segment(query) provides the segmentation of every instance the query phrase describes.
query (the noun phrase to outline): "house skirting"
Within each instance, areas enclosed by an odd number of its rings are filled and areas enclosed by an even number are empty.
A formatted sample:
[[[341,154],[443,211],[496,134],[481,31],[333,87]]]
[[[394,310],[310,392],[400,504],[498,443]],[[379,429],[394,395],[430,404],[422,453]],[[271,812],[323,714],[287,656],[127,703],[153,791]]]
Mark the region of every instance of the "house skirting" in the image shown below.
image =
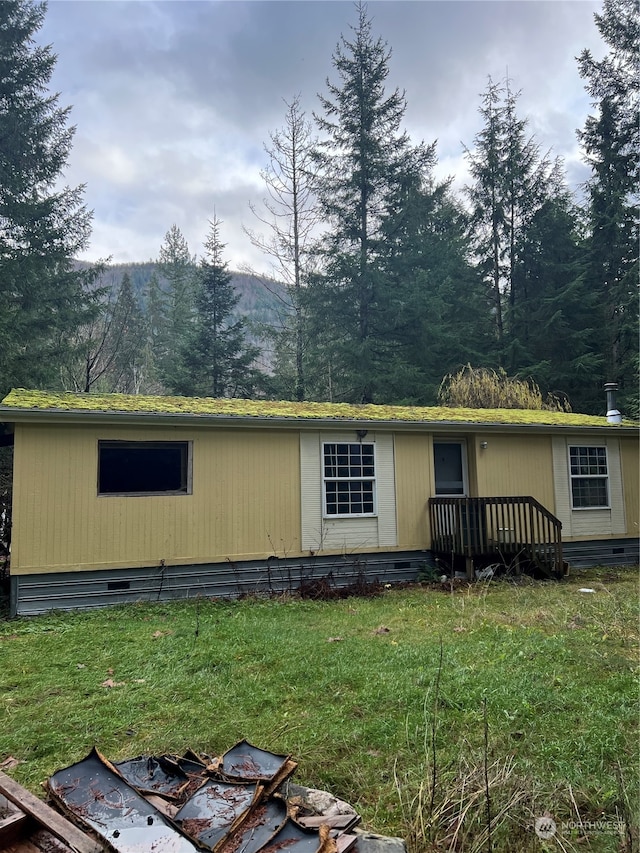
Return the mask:
[[[10,576],[10,616],[34,615],[53,610],[87,609],[143,601],[167,601],[198,597],[231,598],[247,595],[264,596],[298,590],[306,586],[311,595],[316,588],[319,597],[323,587],[345,588],[374,583],[398,583],[415,581],[421,569],[435,565],[430,551],[409,551],[279,559],[274,557],[266,560],[189,565],[77,572],[64,572]],[[597,566],[634,565],[640,563],[640,539],[620,539],[563,542],[563,557],[575,569]]]
[[[563,542],[563,557],[570,564],[571,568],[587,568],[597,566],[611,566],[638,565],[640,561],[640,539],[619,538],[615,539]]]
[[[282,559],[273,557],[265,560],[192,565],[47,573],[12,576],[10,588],[10,615],[34,615],[52,610],[87,609],[141,601],[166,601],[197,597],[218,598],[232,598],[247,595],[264,596],[298,590],[306,586],[311,595],[315,584],[320,596],[320,586],[342,588],[370,583],[397,583],[414,581],[429,557],[428,551],[355,554]]]

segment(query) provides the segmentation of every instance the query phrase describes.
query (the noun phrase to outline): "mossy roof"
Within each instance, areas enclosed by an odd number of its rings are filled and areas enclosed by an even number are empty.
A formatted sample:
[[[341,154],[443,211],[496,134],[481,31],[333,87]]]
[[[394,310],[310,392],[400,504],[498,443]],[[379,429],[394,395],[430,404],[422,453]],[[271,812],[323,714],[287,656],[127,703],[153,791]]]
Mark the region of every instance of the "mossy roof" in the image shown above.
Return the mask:
[[[108,394],[57,393],[14,388],[4,399],[0,408],[0,420],[12,421],[11,413],[65,413],[79,415],[107,415],[182,416],[186,418],[219,419],[306,421],[366,422],[427,424],[452,423],[566,427],[599,427],[608,426],[604,417],[542,410],[483,409],[333,403],[204,398],[193,397]]]

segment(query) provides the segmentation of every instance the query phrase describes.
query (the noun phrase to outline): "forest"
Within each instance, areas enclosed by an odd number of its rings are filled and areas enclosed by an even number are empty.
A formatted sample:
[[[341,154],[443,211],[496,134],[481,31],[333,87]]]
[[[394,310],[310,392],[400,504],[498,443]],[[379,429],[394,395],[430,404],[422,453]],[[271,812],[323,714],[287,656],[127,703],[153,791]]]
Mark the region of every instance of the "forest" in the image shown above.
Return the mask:
[[[265,140],[266,164],[262,172],[267,206],[249,237],[270,259],[278,275],[265,279],[231,272],[225,259],[224,223],[213,215],[202,257],[193,254],[177,223],[169,224],[155,261],[122,267],[77,262],[91,238],[91,213],[84,204],[83,187],[60,186],[73,141],[71,114],[48,89],[57,55],[33,40],[46,16],[46,4],[25,0],[3,0],[0,13],[0,399],[12,386],[60,390],[198,395],[430,405],[437,402],[443,378],[467,365],[532,382],[576,411],[599,413],[604,407],[603,383],[618,382],[620,407],[626,415],[638,417],[638,46],[640,33],[638,0],[605,0],[595,19],[606,53],[600,60],[584,49],[576,60],[593,108],[583,127],[576,129],[590,177],[579,193],[568,186],[562,161],[539,149],[510,78],[489,80],[478,104],[482,127],[465,150],[471,180],[462,193],[435,177],[436,145],[414,144],[403,126],[406,104],[403,92],[386,88],[392,49],[374,30],[366,4],[354,5],[354,24],[328,59],[330,74],[315,113],[306,115],[297,96],[286,103],[282,125]]]

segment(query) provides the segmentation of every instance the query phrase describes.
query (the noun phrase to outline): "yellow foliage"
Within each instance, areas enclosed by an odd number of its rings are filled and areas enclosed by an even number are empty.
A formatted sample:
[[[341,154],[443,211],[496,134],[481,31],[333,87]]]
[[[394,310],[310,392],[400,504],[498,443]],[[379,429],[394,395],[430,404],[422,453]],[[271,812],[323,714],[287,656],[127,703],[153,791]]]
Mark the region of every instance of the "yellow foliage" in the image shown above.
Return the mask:
[[[517,409],[521,410],[570,412],[571,408],[568,400],[559,398],[551,394],[544,396],[534,380],[508,376],[502,368],[497,371],[487,368],[474,368],[468,364],[457,373],[445,376],[440,386],[438,394],[439,401],[446,405],[483,409]]]

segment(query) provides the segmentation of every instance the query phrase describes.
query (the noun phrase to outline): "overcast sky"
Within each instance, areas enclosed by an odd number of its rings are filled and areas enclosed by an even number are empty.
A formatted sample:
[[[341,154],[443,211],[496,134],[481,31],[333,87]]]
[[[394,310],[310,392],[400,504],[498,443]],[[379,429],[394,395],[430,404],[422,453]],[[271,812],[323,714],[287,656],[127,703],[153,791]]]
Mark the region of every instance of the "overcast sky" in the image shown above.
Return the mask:
[[[259,204],[265,193],[259,174],[266,161],[263,147],[270,133],[283,125],[287,101],[297,94],[309,115],[319,108],[318,93],[326,93],[326,78],[337,82],[331,58],[342,33],[348,36],[356,18],[354,4],[337,0],[252,0],[163,0],[51,0],[38,40],[52,45],[58,57],[51,88],[60,93],[60,105],[72,105],[71,122],[78,127],[65,180],[71,185],[86,184],[86,203],[94,212],[93,236],[85,259],[111,258],[114,263],[155,259],[167,230],[175,222],[183,232],[193,254],[199,254],[215,207],[229,265],[267,271],[268,265],[243,232],[243,226],[258,228],[248,203]],[[438,176],[454,175],[460,187],[466,182],[463,143],[471,147],[481,123],[477,110],[489,75],[498,81],[508,73],[515,90],[521,90],[520,111],[541,147],[563,157],[572,186],[586,178],[575,135],[591,108],[577,71],[576,56],[586,46],[599,56],[605,51],[592,17],[602,4],[583,0],[376,0],[368,4],[374,34],[383,38],[392,50],[388,87],[406,90],[405,127],[415,142],[438,140]]]

